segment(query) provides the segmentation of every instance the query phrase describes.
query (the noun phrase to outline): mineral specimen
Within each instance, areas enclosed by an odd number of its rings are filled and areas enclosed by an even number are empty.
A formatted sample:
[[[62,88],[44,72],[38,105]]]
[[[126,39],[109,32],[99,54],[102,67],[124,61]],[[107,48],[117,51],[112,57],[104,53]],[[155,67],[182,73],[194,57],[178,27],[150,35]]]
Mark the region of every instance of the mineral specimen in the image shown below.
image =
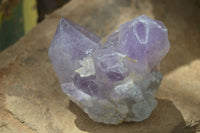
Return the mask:
[[[108,38],[105,44],[100,44],[100,38],[69,20],[61,18],[60,22],[54,37],[49,49],[49,53],[50,59],[59,79],[62,89],[70,98],[74,102],[88,114],[90,118],[97,122],[100,122],[108,124],[118,124],[124,121],[134,121],[138,122],[148,118],[153,110],[156,106],[157,102],[155,99],[155,93],[158,88],[162,78],[157,66],[169,50],[170,44],[168,38],[168,33],[166,28],[162,22],[150,18],[144,15],[119,26],[119,29],[113,32]]]

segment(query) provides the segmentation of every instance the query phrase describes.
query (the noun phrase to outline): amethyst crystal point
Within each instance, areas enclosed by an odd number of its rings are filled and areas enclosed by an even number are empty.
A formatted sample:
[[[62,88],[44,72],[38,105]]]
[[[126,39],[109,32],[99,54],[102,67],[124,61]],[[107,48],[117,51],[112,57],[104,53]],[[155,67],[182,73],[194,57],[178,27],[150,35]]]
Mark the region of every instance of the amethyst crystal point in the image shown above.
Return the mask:
[[[144,15],[139,17],[119,26],[119,29],[112,33],[108,38],[104,45],[100,44],[100,39],[95,35],[84,29],[71,21],[65,19],[61,19],[53,40],[49,49],[49,53],[50,59],[56,72],[63,90],[70,98],[74,102],[88,114],[90,118],[97,122],[102,122],[108,124],[118,124],[124,121],[141,121],[149,117],[149,116],[157,104],[155,97],[155,93],[162,79],[161,75],[157,68],[157,66],[169,50],[170,45],[166,28],[161,21],[154,20]]]

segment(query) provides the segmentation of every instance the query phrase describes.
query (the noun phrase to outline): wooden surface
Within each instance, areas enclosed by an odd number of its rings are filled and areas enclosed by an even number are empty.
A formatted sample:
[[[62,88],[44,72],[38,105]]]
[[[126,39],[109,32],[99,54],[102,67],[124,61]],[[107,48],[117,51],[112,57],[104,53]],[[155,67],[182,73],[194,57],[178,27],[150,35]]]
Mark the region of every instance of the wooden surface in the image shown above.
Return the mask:
[[[62,8],[56,11],[50,15],[28,34],[23,37],[14,45],[0,53],[0,133],[7,133],[11,132],[16,133],[77,133],[81,132],[102,133],[193,133],[200,132],[200,15],[200,7],[195,0],[159,0],[90,0],[72,0]],[[171,47],[170,51],[161,64],[161,70],[164,76],[161,86],[157,94],[158,105],[150,117],[150,118],[139,123],[131,122],[121,124],[117,126],[112,126],[96,123],[89,119],[90,118],[72,102],[69,99],[62,91],[55,73],[49,60],[48,53],[48,49],[60,18],[64,17],[74,21],[105,39],[107,35],[116,29],[119,24],[121,24],[142,14],[145,14],[153,18],[163,21],[169,31],[169,38],[171,43]]]

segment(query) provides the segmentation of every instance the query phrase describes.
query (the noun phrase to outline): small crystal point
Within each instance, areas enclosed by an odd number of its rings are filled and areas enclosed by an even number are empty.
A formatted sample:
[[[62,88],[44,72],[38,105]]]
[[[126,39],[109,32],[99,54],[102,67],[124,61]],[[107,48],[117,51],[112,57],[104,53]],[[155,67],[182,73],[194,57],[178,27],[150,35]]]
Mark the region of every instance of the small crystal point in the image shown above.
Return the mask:
[[[88,114],[90,118],[97,122],[100,122],[108,124],[118,124],[124,121],[134,121],[138,122],[148,118],[153,110],[156,106],[157,102],[155,99],[155,93],[159,86],[162,79],[162,76],[158,70],[157,67],[160,62],[168,52],[170,47],[167,30],[162,22],[152,19],[144,15],[142,15],[134,19],[119,26],[119,29],[112,33],[108,38],[104,45],[99,44],[100,40],[97,36],[71,21],[66,19],[61,18],[60,22],[49,49],[49,57],[56,72],[63,90],[70,98],[74,102]]]

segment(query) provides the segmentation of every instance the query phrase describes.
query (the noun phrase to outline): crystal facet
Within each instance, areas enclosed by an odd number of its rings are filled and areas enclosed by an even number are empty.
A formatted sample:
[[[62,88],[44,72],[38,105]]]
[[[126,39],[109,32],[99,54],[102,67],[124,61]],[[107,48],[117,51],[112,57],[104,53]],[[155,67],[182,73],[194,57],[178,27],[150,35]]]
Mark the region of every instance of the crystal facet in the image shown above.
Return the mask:
[[[155,93],[158,88],[162,78],[157,66],[169,50],[170,44],[168,38],[168,33],[166,28],[162,22],[150,18],[144,15],[142,15],[124,24],[120,25],[118,30],[114,31],[108,38],[104,44],[100,44],[100,38],[69,20],[61,18],[60,22],[49,49],[49,53],[50,59],[59,79],[62,89],[70,98],[74,102],[88,114],[90,118],[97,122],[100,122],[108,124],[118,124],[124,121],[134,121],[138,122],[148,118],[153,110],[156,106],[157,102],[155,99]]]

